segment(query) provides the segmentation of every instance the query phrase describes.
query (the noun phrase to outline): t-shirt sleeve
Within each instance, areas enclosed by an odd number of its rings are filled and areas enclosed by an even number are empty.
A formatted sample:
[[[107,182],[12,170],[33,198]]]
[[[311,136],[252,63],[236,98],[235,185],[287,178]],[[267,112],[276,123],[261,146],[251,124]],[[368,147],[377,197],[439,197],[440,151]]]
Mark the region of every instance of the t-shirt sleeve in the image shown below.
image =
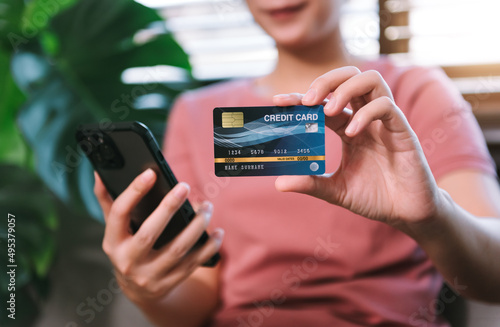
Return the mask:
[[[194,140],[191,133],[193,132],[189,125],[189,113],[187,102],[182,95],[175,102],[168,117],[166,131],[163,146],[163,152],[169,165],[179,182],[187,182],[191,188],[189,199],[194,203],[198,203],[202,201],[202,196],[199,192],[200,188],[196,177],[197,173],[193,158]]]
[[[489,153],[482,133],[469,105],[443,71],[439,69],[419,68],[413,68],[402,74],[399,85],[394,93],[396,103],[405,113],[412,127],[418,136],[426,157],[434,176],[438,179],[445,174],[458,169],[474,169],[496,176],[495,164]]]

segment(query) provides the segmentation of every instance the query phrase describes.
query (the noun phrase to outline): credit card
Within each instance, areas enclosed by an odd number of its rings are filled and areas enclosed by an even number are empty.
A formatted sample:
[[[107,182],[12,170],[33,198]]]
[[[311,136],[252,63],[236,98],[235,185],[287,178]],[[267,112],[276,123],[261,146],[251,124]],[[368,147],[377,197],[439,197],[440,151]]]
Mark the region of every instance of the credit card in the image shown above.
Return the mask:
[[[325,174],[325,118],[322,106],[299,106],[283,107],[270,106],[258,107],[219,107],[213,109],[215,174],[220,177],[247,176],[309,175]]]

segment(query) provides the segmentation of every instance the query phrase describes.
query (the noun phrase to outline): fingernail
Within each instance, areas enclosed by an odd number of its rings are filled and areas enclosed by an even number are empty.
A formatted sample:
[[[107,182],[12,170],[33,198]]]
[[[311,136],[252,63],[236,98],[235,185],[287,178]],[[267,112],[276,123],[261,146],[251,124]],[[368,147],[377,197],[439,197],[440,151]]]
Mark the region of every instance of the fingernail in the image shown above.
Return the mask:
[[[290,95],[288,94],[277,94],[279,95],[274,95],[274,99],[275,98],[285,99],[283,100],[288,99],[290,98]]]
[[[336,99],[334,98],[330,98],[324,107],[325,114],[326,113],[328,113],[334,110],[335,108],[336,103]]]
[[[155,175],[154,171],[150,168],[149,168],[144,172],[143,172],[141,176],[141,181],[142,179],[143,183],[148,184],[152,181]]]
[[[208,201],[204,201],[201,205],[199,211],[200,213],[204,214],[205,219],[207,224],[207,226],[209,222],[213,212],[213,205],[212,203]]]
[[[174,194],[176,197],[182,200],[184,200],[187,196],[189,192],[190,188],[188,184],[183,182],[179,182],[181,183],[178,183],[175,189]]]
[[[353,119],[348,126],[345,131],[346,134],[350,134],[351,135],[355,134],[359,124],[358,121]]]
[[[224,230],[220,228],[216,228],[212,234],[212,236],[218,243],[218,244],[222,243],[223,237],[224,239],[224,234],[225,234]]]
[[[317,93],[316,89],[309,89],[305,95],[304,96],[302,100],[308,102],[313,101],[315,98]]]

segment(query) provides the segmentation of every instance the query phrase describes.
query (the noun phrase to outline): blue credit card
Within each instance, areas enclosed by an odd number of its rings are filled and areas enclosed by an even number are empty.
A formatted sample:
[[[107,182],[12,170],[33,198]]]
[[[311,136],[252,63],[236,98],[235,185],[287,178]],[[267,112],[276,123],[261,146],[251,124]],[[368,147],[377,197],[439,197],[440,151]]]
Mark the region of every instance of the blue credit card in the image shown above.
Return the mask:
[[[300,106],[278,107],[274,106],[254,107],[219,107],[213,109],[215,174],[220,177],[245,176],[311,175],[325,174],[325,118],[322,106],[318,106]]]

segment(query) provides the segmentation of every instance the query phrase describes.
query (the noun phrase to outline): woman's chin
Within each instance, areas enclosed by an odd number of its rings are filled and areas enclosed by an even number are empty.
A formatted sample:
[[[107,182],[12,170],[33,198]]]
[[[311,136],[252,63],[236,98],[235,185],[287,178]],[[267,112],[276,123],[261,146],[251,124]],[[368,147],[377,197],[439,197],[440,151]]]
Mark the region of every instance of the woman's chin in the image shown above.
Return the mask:
[[[310,40],[303,38],[287,38],[289,39],[277,40],[276,41],[276,46],[280,49],[295,51],[300,50],[307,49],[312,42]]]
[[[278,48],[287,48],[294,49],[303,47],[310,42],[309,38],[304,35],[305,33],[294,31],[287,30],[280,33],[276,33],[273,37]]]
[[[321,34],[315,33],[314,29],[311,29],[304,26],[296,25],[294,26],[289,26],[276,29],[270,34],[275,41],[278,48],[287,49],[292,49],[296,50],[301,49],[305,49],[313,44],[317,43],[320,38]]]

